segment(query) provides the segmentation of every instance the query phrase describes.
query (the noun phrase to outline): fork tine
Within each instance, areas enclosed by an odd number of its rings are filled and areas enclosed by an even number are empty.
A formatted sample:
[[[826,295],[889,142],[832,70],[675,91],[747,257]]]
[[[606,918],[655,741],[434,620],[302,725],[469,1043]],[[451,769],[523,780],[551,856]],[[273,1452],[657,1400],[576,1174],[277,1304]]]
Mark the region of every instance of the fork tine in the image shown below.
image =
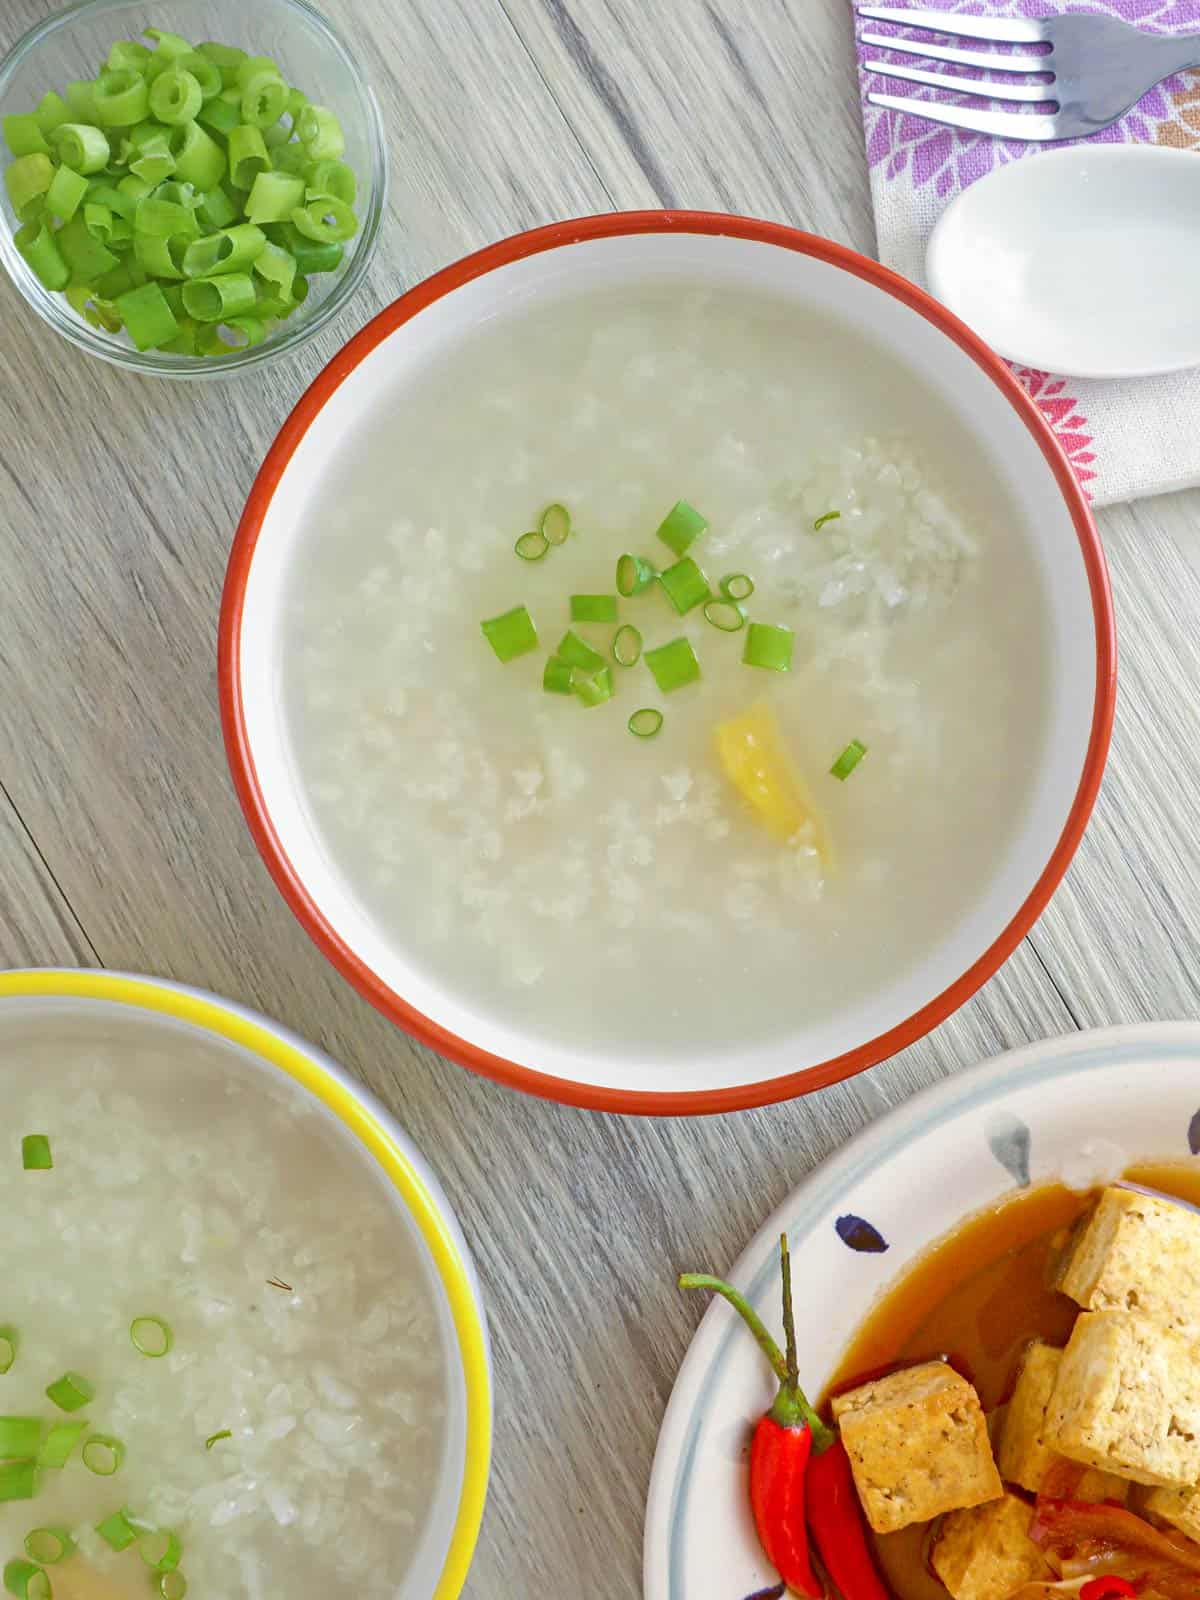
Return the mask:
[[[871,32],[864,32],[859,35],[861,43],[901,54],[915,56],[990,71],[1023,73],[1051,71],[1052,56],[1023,54],[1013,55],[1002,55],[928,43],[921,43]]]
[[[938,123],[1017,141],[1050,142],[1062,136],[1056,132],[1057,119],[1053,115],[979,111],[969,107],[941,103],[936,101],[906,98],[887,94],[870,93],[867,97],[870,103],[883,108],[895,110]]]
[[[987,99],[1029,103],[1049,102],[1055,100],[1054,87],[1050,84],[1031,84],[1007,82],[992,82],[875,61],[868,61],[864,64],[865,70],[889,77],[934,87],[950,92]]]
[[[1037,20],[1022,18],[1003,19],[906,7],[859,5],[856,10],[863,19],[888,22],[939,33],[1011,43],[1044,42],[1046,37],[1044,25]]]

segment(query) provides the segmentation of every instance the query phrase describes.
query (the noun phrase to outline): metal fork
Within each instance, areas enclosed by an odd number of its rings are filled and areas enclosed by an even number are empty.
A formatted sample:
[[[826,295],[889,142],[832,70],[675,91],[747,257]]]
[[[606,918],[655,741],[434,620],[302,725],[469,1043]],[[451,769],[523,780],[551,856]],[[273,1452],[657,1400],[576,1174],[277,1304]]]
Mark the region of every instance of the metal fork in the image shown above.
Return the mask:
[[[908,7],[857,4],[859,18],[898,24],[932,33],[1003,44],[1049,46],[1048,54],[1001,54],[863,31],[861,42],[900,54],[1009,75],[1001,82],[871,60],[864,64],[869,71],[967,96],[1002,102],[1055,103],[1055,111],[1038,113],[983,110],[959,103],[869,93],[870,103],[948,125],[1008,139],[1047,142],[1087,137],[1113,124],[1159,81],[1200,64],[1200,35],[1153,35],[1108,15],[1076,14],[1037,19],[993,18]],[[1051,81],[1020,81],[1032,74],[1051,74]]]

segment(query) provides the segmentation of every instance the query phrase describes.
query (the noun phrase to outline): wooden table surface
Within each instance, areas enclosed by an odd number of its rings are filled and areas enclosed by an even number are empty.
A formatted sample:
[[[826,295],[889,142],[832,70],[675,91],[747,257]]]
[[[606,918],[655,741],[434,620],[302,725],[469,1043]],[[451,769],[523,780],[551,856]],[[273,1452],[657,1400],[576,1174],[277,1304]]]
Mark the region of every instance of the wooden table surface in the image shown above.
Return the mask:
[[[497,1425],[491,1499],[467,1595],[476,1600],[572,1595],[618,1600],[639,1595],[642,1515],[658,1421],[700,1307],[671,1288],[678,1267],[730,1264],[760,1220],[811,1167],[889,1104],[977,1059],[1030,1040],[1108,1022],[1196,1015],[1200,984],[1192,927],[1200,902],[1195,798],[1200,787],[1200,492],[1105,511],[1100,518],[1116,593],[1122,650],[1120,703],[1110,766],[1093,824],[1063,887],[1021,950],[977,997],[932,1036],[856,1081],[771,1110],[701,1121],[656,1123],[555,1108],[496,1087],[434,1057],[385,1023],[325,965],[277,896],[249,840],[225,771],[214,690],[218,596],[232,531],[260,458],[301,390],[347,336],[400,291],[462,254],[520,228],[611,208],[685,205],[779,218],[872,253],[874,243],[846,0],[324,0],[327,11],[358,41],[381,98],[394,156],[391,212],[367,289],[303,355],[229,385],[179,385],[131,378],[73,350],[42,326],[5,279],[0,292],[0,964],[98,964],[185,979],[261,1009],[323,1046],[381,1094],[438,1168],[475,1251],[489,1305],[496,1360]],[[0,52],[56,2],[3,0]]]

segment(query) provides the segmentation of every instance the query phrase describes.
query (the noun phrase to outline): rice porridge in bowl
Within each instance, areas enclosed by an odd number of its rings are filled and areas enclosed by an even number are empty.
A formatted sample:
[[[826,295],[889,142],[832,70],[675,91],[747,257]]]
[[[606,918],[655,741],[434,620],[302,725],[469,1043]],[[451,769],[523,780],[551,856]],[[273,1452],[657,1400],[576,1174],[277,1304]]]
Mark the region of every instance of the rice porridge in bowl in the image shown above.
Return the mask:
[[[163,1015],[95,1002],[104,985],[119,995],[127,980],[64,974],[61,996],[0,988],[0,1037],[6,1069],[7,1136],[0,1154],[0,1199],[5,1217],[6,1288],[0,1296],[0,1455],[0,1537],[0,1560],[10,1592],[26,1578],[34,1600],[48,1581],[56,1600],[192,1599],[259,1600],[283,1592],[301,1599],[345,1588],[377,1600],[458,1593],[440,1586],[463,1479],[463,1378],[443,1276],[382,1166],[377,1167],[321,1100],[235,1043]],[[152,986],[172,1007],[179,991]]]
[[[902,990],[937,995],[924,968],[938,947],[978,944],[980,908],[1010,905],[1012,866],[1046,824],[1045,774],[1062,758],[1063,695],[1054,692],[1064,608],[1029,525],[1028,496],[942,381],[870,320],[774,278],[706,272],[702,262],[520,294],[451,330],[430,350],[418,315],[404,368],[380,371],[369,407],[339,393],[343,426],[300,445],[295,464],[321,450],[320,471],[303,471],[259,570],[270,570],[270,643],[249,653],[275,684],[258,780],[290,794],[287,830],[336,897],[354,901],[355,951],[403,949],[406,999],[468,1042],[500,1029],[492,1050],[546,1071],[581,1054],[622,1064],[622,1085],[695,1086],[697,1059],[753,1062],[799,1047],[802,1067],[836,1053],[851,1009],[863,1026]],[[1097,644],[1082,640],[1070,758],[1077,783],[1090,728]],[[1068,606],[1093,631],[1079,547]],[[241,684],[250,674],[243,616]]]

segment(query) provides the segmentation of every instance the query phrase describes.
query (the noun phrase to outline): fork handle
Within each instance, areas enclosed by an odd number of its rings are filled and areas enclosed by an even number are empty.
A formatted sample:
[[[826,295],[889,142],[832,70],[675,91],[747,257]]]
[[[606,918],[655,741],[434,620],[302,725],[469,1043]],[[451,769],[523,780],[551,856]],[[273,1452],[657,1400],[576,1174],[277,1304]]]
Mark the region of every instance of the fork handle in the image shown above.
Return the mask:
[[[1146,39],[1153,38],[1158,50],[1162,78],[1200,66],[1200,33],[1155,36],[1147,34]]]

